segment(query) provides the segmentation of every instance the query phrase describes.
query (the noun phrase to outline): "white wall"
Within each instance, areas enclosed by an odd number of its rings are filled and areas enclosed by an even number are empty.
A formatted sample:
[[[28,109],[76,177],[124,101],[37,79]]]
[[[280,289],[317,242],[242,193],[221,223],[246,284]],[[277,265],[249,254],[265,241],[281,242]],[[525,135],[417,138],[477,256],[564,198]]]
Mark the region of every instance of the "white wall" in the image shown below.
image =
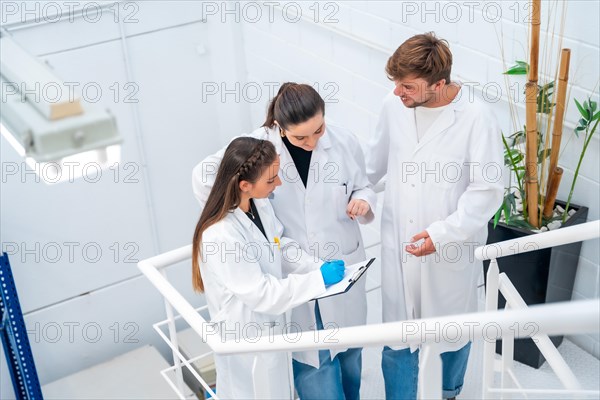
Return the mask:
[[[162,299],[135,266],[138,260],[190,243],[199,211],[191,190],[191,170],[197,162],[223,145],[227,137],[249,125],[249,109],[241,103],[223,105],[200,96],[201,82],[222,81],[239,81],[244,68],[238,27],[202,22],[200,4],[192,2],[169,3],[147,2],[126,9],[123,4],[119,18],[138,21],[123,23],[128,54],[124,55],[118,25],[114,21],[115,16],[105,8],[98,22],[93,22],[93,12],[85,19],[79,11],[71,22],[68,17],[57,23],[22,24],[22,14],[1,16],[5,26],[19,45],[49,64],[64,81],[101,88],[102,94],[96,99],[92,90],[84,98],[97,102],[89,106],[109,108],[116,117],[120,132],[124,138],[121,163],[115,168],[104,171],[97,182],[82,179],[49,186],[29,174],[21,175],[26,165],[2,138],[1,151],[3,172],[15,166],[20,173],[14,175],[4,174],[0,188],[1,204],[0,240],[4,251],[9,253],[41,382],[46,383],[144,344],[152,343],[168,356],[165,345],[152,328],[152,324],[166,317]],[[189,264],[170,267],[169,278],[195,306],[203,304],[203,297],[192,292]],[[13,397],[3,358],[0,398]],[[40,8],[38,16],[39,21],[52,18]],[[124,61],[130,63],[130,76]],[[28,9],[36,11],[31,2]]]
[[[454,57],[453,78],[465,82],[474,94],[491,103],[505,133],[514,133],[506,97],[510,93],[503,82],[502,42],[505,62],[508,67],[516,60],[527,60],[527,27],[525,23],[531,15],[526,1],[514,1],[459,2],[447,1],[372,1],[322,2],[317,6],[312,2],[299,3],[289,2],[273,8],[273,23],[268,23],[269,9],[264,6],[261,20],[257,21],[250,7],[239,9],[243,17],[244,44],[249,81],[292,80],[318,84],[322,95],[329,98],[326,114],[328,118],[353,130],[363,141],[373,132],[382,99],[393,87],[384,74],[385,61],[400,44],[414,34],[432,31],[449,42]],[[597,21],[599,2],[568,1],[562,47],[571,48],[570,96],[582,100],[593,93],[598,102],[600,47],[600,33]],[[572,202],[590,207],[588,220],[599,219],[600,146],[597,134],[588,148],[580,173]],[[599,298],[599,240],[583,244],[573,299]],[[579,115],[572,99],[568,105],[565,132],[559,164],[565,169],[558,199],[566,199],[584,140],[571,134]],[[557,10],[564,2],[542,1],[542,36],[540,70],[552,76],[555,70],[558,39],[548,40],[548,31],[558,33],[560,24]],[[584,335],[571,338],[578,344],[596,356],[600,355],[599,335]],[[515,79],[521,127],[524,123],[524,79]],[[265,104],[253,104],[252,118],[256,127],[262,122]],[[300,16],[294,12],[297,4],[301,6]]]
[[[374,129],[382,98],[392,87],[383,70],[387,58],[400,43],[414,34],[432,30],[449,41],[455,58],[453,77],[491,88],[497,81],[505,92],[497,33],[503,27],[506,63],[525,58],[526,28],[522,22],[528,14],[523,1],[501,2],[501,21],[482,14],[482,1],[473,8],[451,2],[354,2],[280,3],[271,10],[256,3],[143,2],[121,4],[119,19],[138,19],[124,24],[131,74],[126,71],[119,27],[106,9],[98,22],[91,22],[92,16],[44,24],[44,9],[37,11],[42,23],[22,23],[23,9],[14,15],[2,14],[3,25],[24,48],[46,61],[67,82],[97,82],[104,92],[95,106],[111,108],[125,139],[117,183],[113,171],[106,171],[97,183],[78,181],[51,186],[36,182],[32,174],[3,177],[0,189],[1,211],[0,236],[3,250],[15,252],[11,259],[42,384],[151,341],[165,352],[150,324],[164,318],[162,302],[154,289],[141,277],[134,263],[124,261],[128,253],[134,261],[189,243],[198,212],[190,187],[190,171],[197,161],[224,144],[228,138],[261,125],[275,83],[292,80],[316,84],[327,102],[327,118],[351,129],[364,142]],[[580,98],[598,88],[599,39],[597,2],[569,1],[564,46],[572,47],[571,95]],[[584,162],[573,201],[590,207],[589,220],[599,219],[599,140],[593,139]],[[584,243],[575,289],[574,299],[599,297],[599,242]],[[170,277],[193,304],[200,305],[203,299],[191,292],[188,264],[171,269]],[[565,168],[564,182],[569,182],[583,140],[572,137],[559,163]],[[512,131],[504,98],[493,104],[504,130]],[[2,141],[2,164],[25,167],[13,150]],[[597,357],[600,351],[598,335],[573,338]],[[101,260],[92,263],[80,251],[85,244],[101,247]],[[79,242],[71,262],[65,242]],[[566,123],[572,128],[576,111],[571,102]],[[91,344],[96,324],[102,328],[102,339]],[[74,341],[69,341],[69,322],[76,322]],[[63,253],[58,262],[51,262],[57,245]],[[2,399],[12,395],[6,385],[0,385]],[[133,331],[138,343],[127,343],[125,336]],[[54,344],[56,323],[62,328],[62,335]],[[111,86],[116,82],[121,91],[117,99]],[[293,11],[301,5],[301,18],[297,21]],[[563,183],[559,197],[565,198],[568,187]],[[87,337],[82,336],[83,325],[90,324]],[[127,93],[138,103],[124,102]],[[114,262],[115,242],[121,251]],[[377,234],[369,227],[365,233],[373,238]]]

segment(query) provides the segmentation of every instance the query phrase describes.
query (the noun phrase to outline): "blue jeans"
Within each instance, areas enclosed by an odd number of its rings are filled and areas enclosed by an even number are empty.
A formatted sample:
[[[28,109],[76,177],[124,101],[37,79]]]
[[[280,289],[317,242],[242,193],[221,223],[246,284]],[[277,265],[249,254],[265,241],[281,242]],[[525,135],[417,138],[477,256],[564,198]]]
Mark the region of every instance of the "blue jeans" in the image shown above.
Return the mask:
[[[309,365],[293,360],[294,383],[300,399],[312,400],[313,399],[342,399],[352,400],[360,398],[359,394],[360,390],[362,358],[362,348],[353,348],[341,353],[338,353],[335,358],[331,359],[329,350],[319,350],[319,360],[320,364],[319,368],[315,368]],[[315,310],[317,325],[317,329],[322,330],[323,326],[317,301]]]
[[[418,374],[419,369],[418,350],[411,354],[410,349],[393,350],[385,346],[382,353],[382,370],[384,376],[386,399],[416,399],[417,394]],[[461,392],[464,380],[471,344],[470,342],[457,351],[446,352],[441,354],[443,374],[442,377],[442,392],[443,398],[451,398],[456,396]]]

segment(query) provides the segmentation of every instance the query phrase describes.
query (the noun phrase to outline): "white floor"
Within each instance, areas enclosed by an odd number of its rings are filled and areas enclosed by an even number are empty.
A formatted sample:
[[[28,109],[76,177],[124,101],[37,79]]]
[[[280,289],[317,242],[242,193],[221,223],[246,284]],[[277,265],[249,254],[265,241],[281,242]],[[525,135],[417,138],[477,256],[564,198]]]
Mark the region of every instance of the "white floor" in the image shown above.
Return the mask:
[[[45,385],[42,388],[43,395],[46,400],[80,400],[87,399],[91,400],[122,399],[153,399],[170,400],[176,398],[176,394],[166,381],[161,377],[160,371],[168,368],[169,364],[154,347],[147,345],[126,353],[105,362],[101,363]],[[190,388],[186,386],[184,388],[186,399],[191,399],[195,398]],[[168,373],[169,378],[174,380],[174,374]]]
[[[565,360],[581,383],[583,389],[592,390],[600,390],[600,361],[568,340],[564,340],[559,349]],[[361,390],[361,399],[385,399],[383,380],[380,367],[381,357],[381,348],[365,348],[363,355],[363,376]],[[525,388],[549,389],[562,389],[559,382],[547,363],[543,364],[541,368],[537,370],[515,361],[514,372]],[[459,399],[481,399],[482,359],[482,343],[475,343],[472,349],[465,381],[465,385]],[[534,395],[528,394],[529,399],[565,399],[565,395]],[[510,399],[525,398],[521,395],[505,396]],[[498,384],[499,378],[498,374],[496,381]]]

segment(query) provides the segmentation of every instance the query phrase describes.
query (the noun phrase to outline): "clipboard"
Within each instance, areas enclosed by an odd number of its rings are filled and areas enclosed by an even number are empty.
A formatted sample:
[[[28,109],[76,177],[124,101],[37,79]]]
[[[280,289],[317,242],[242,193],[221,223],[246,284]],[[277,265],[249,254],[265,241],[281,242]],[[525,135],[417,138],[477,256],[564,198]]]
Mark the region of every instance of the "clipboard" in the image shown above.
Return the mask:
[[[371,258],[365,265],[365,261],[346,267],[344,278],[339,282],[330,286],[326,289],[325,293],[310,300],[317,300],[341,294],[348,292],[352,287],[365,273],[375,260],[375,258]]]

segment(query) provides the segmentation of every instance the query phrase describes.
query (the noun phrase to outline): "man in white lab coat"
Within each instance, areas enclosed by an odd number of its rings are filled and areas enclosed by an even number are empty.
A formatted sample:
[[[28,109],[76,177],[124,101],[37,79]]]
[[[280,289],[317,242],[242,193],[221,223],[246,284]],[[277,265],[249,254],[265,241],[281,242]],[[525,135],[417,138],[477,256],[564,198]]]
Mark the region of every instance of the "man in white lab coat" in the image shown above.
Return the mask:
[[[381,227],[382,247],[382,309],[384,322],[433,317],[476,311],[477,302],[476,291],[478,282],[482,279],[482,263],[474,259],[473,249],[486,243],[488,221],[501,204],[503,192],[503,154],[500,130],[488,107],[458,83],[450,80],[452,57],[447,42],[430,33],[414,36],[402,44],[387,61],[386,72],[395,85],[394,91],[385,98],[376,131],[367,148],[367,172],[373,185],[387,174]],[[385,346],[381,356],[387,398],[416,398],[418,369],[418,350],[400,346],[392,348]],[[443,337],[451,331],[440,327],[438,339],[442,353],[444,398],[452,398],[461,392],[470,348],[469,337]]]

